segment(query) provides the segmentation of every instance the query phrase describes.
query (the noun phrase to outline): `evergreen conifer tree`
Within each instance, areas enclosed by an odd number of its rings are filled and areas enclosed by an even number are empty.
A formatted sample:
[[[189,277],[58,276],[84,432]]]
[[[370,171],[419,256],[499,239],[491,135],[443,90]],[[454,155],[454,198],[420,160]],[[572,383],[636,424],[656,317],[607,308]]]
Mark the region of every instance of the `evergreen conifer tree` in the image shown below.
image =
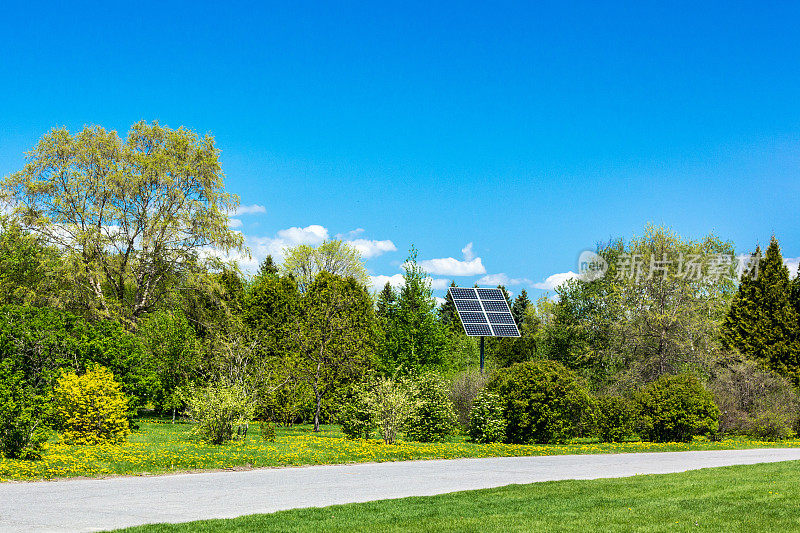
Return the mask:
[[[273,275],[278,275],[278,269],[271,255],[268,255],[261,263],[257,274],[258,276]]]
[[[461,328],[460,320],[458,316],[452,296],[449,289],[445,296],[445,300],[439,307],[438,312],[441,323],[449,327],[453,331],[459,331]],[[451,281],[450,287],[457,287],[455,281]]]
[[[525,289],[522,289],[520,293],[514,301],[513,305],[511,307],[512,314],[517,325],[517,326],[521,328],[526,311],[531,304]]]
[[[393,310],[397,300],[397,295],[390,283],[388,281],[378,295],[376,307],[377,307],[376,314],[380,319],[387,319]]]
[[[790,279],[788,269],[784,264],[777,239],[773,236],[763,259],[757,267],[757,277],[745,275],[729,312],[723,325],[723,338],[726,345],[735,348],[756,360],[766,367],[790,379],[796,384],[800,384],[800,338],[798,334],[798,315],[792,298],[793,284]]]

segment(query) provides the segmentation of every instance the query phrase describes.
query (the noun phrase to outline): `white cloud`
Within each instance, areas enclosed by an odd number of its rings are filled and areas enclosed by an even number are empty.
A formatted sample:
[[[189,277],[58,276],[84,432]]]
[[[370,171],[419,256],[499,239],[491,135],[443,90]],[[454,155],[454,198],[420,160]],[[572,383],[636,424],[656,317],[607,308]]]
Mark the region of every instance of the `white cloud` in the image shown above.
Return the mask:
[[[388,281],[393,288],[397,289],[404,286],[405,281],[403,275],[398,273],[391,276],[381,275],[369,276],[371,288],[376,291],[380,291]],[[430,280],[432,289],[437,290],[443,290],[449,288],[450,280],[442,278],[432,278]]]
[[[387,282],[394,288],[396,289],[404,285],[404,279],[402,274],[396,274],[391,276],[381,275],[373,276],[369,276],[371,286],[374,291],[380,291],[384,287]]]
[[[423,270],[431,274],[437,275],[456,276],[468,276],[485,274],[486,270],[482,263],[481,258],[476,258],[470,261],[461,261],[451,257],[443,258],[424,260],[419,263]]]
[[[250,250],[251,258],[239,253],[225,254],[213,252],[217,256],[226,260],[236,260],[244,271],[254,272],[263,260],[270,254],[278,264],[284,260],[284,250],[298,245],[305,245],[318,246],[330,238],[330,232],[326,227],[314,224],[304,227],[292,227],[280,230],[272,237],[245,235],[245,246]],[[364,260],[376,257],[384,253],[398,250],[391,240],[342,239],[358,249]],[[230,218],[228,223],[230,228],[240,228],[243,224],[241,220],[234,218]],[[336,238],[353,237],[365,232],[359,228],[345,235],[339,234]]]
[[[461,250],[464,257],[463,261],[452,257],[424,260],[419,262],[420,267],[430,274],[448,276],[468,276],[485,274],[486,270],[482,263],[481,258],[474,256],[473,245],[471,241]]]
[[[356,239],[360,235],[366,231],[362,228],[358,228],[346,233],[341,233],[336,235],[336,239],[347,241]]]
[[[435,290],[445,290],[449,287],[450,283],[450,279],[440,278],[431,278],[431,288]]]
[[[254,204],[252,205],[242,205],[238,206],[233,216],[247,215],[254,214],[262,214],[266,213],[266,208],[262,205]]]
[[[316,246],[328,239],[329,234],[328,229],[320,225],[310,225],[304,228],[294,227],[277,231],[278,239],[287,243],[285,246],[293,246],[303,244],[307,244]]]
[[[465,260],[470,261],[474,259],[473,244],[474,243],[470,242],[461,250]]]
[[[446,302],[446,298],[434,297],[435,298],[437,307],[439,307],[445,303]]]
[[[563,283],[570,279],[579,278],[578,274],[571,271],[563,273],[557,273],[547,277],[545,281],[532,284],[534,288],[545,290],[554,290]]]
[[[518,285],[533,285],[532,281],[526,278],[510,278],[506,273],[499,273],[484,276],[477,281],[477,285],[490,285],[494,286],[499,285],[509,286]]]
[[[798,273],[798,265],[800,265],[800,257],[793,258],[784,258],[784,263],[789,270],[790,277],[794,278]]]
[[[397,248],[391,240],[384,240],[380,241],[376,240],[359,239],[344,241],[355,247],[361,254],[363,259],[370,259],[383,254],[383,253],[397,251]]]

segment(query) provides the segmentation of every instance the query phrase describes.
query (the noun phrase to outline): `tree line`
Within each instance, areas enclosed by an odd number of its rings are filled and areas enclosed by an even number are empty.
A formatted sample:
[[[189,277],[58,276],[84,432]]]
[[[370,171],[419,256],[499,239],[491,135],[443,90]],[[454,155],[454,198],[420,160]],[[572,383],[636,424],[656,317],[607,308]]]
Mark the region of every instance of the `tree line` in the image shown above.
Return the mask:
[[[227,225],[239,199],[225,191],[218,150],[212,136],[140,122],[124,138],[101,127],[87,127],[75,134],[57,128],[41,138],[22,169],[1,181],[0,196],[10,210],[0,218],[0,382],[0,425],[23,441],[48,423],[55,385],[65,369],[81,374],[99,364],[113,373],[127,397],[130,416],[144,408],[175,416],[192,403],[186,391],[209,395],[211,387],[236,387],[256,417],[282,424],[337,422],[343,409],[363,418],[356,406],[391,397],[391,385],[417,379],[411,397],[437,397],[433,405],[442,404],[441,390],[448,389],[460,425],[467,427],[473,403],[488,379],[475,373],[479,353],[475,340],[464,334],[450,295],[438,306],[413,246],[403,267],[403,285],[370,294],[366,270],[357,249],[339,240],[287,249],[280,265],[268,256],[253,276],[243,274],[236,263],[223,260],[227,252],[246,253],[241,235]],[[795,431],[798,417],[796,388],[800,382],[800,280],[785,267],[777,239],[773,237],[763,257],[758,247],[741,273],[727,257],[735,257],[733,244],[714,235],[688,240],[663,227],[647,226],[642,236],[599,244],[595,252],[608,268],[602,277],[568,280],[555,293],[532,302],[524,289],[513,298],[501,285],[522,337],[486,339],[488,372],[540,361],[556,362],[577,381],[596,398],[631,396],[668,376],[691,375],[714,395],[722,429],[745,432],[758,423]]]

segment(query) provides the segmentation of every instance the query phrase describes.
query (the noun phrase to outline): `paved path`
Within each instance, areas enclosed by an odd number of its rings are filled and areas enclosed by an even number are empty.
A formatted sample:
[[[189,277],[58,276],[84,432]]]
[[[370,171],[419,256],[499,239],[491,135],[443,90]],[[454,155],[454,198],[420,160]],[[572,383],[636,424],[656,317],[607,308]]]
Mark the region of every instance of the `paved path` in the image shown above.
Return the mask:
[[[289,468],[140,477],[127,477],[93,480],[0,484],[0,531],[92,531],[159,522],[181,522],[201,519],[224,518],[289,509],[412,496],[431,495],[457,491],[560,479],[588,479],[677,472],[700,468],[792,460],[800,460],[800,449],[760,449],[749,450],[643,453],[417,461]]]

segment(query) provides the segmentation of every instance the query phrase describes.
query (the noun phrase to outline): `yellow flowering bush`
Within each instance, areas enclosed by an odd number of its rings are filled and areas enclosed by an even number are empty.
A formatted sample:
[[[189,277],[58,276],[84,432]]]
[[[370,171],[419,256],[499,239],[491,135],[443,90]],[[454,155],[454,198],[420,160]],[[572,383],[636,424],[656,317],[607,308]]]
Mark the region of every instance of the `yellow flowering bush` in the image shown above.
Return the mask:
[[[62,372],[53,391],[55,417],[66,442],[85,445],[122,442],[130,432],[129,424],[126,414],[128,402],[120,384],[115,380],[113,373],[103,366],[95,365],[80,376],[73,372]]]

